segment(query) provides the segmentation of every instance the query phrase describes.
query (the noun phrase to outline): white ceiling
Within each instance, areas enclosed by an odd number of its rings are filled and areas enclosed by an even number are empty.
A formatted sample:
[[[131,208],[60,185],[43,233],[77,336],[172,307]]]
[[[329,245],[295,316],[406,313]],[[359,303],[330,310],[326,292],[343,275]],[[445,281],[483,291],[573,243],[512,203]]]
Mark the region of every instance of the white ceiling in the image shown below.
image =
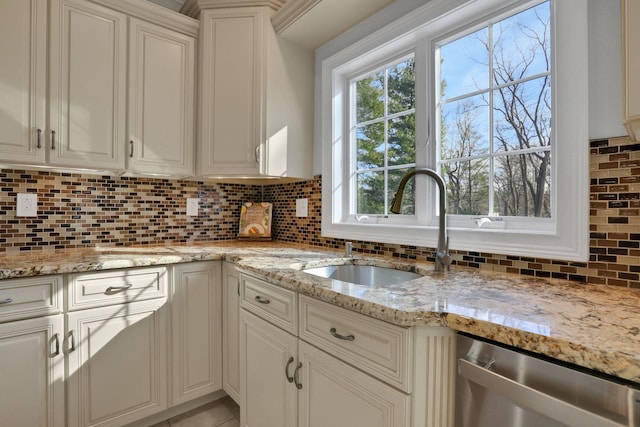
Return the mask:
[[[394,0],[321,0],[314,7],[278,35],[307,48],[315,49],[378,11],[391,4]]]
[[[313,7],[303,15],[299,17],[290,25],[285,28],[278,36],[310,49],[315,49],[381,9],[389,5],[395,0],[322,0],[315,3]],[[167,8],[179,12],[186,0],[147,0]]]

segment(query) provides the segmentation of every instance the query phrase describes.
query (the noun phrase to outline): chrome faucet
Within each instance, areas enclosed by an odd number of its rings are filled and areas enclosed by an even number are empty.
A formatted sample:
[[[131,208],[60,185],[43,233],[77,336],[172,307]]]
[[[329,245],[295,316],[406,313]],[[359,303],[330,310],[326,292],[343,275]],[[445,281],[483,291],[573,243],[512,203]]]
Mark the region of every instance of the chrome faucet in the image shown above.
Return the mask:
[[[408,180],[416,174],[424,174],[429,176],[435,180],[438,187],[439,195],[439,226],[438,241],[435,260],[435,271],[449,271],[450,265],[452,261],[448,248],[449,244],[446,228],[446,193],[444,180],[434,170],[426,168],[419,168],[409,172],[402,178],[397,191],[390,208],[391,212],[396,214],[400,213],[403,193]]]

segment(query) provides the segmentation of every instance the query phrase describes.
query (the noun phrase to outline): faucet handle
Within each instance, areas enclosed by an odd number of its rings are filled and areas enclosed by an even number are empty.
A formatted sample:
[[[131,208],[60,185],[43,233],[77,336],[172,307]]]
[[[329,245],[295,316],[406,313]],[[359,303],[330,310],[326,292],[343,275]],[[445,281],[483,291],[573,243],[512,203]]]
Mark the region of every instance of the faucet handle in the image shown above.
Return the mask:
[[[449,271],[453,260],[449,252],[449,238],[448,235],[445,242],[445,246],[443,250],[443,251],[438,253],[437,256],[439,258],[440,262],[444,267],[446,271]]]

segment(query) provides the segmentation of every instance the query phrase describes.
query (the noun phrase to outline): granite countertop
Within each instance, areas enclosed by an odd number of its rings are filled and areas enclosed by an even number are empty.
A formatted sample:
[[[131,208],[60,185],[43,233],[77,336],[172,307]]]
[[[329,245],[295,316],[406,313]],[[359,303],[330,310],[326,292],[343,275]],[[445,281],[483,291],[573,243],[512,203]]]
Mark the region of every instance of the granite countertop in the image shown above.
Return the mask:
[[[98,248],[83,250],[45,251],[40,253],[0,255],[0,279],[210,260],[224,260],[233,262],[242,270],[259,274],[273,283],[348,309],[404,327],[421,325],[444,326],[538,353],[640,384],[640,291],[599,285],[590,285],[558,280],[488,272],[456,267],[449,273],[432,272],[433,264],[377,257],[357,256],[353,259],[343,258],[342,253],[284,243],[230,241],[222,243],[159,247]],[[424,277],[398,284],[380,287],[360,286],[318,277],[299,271],[304,268],[345,263],[387,265],[424,274]]]

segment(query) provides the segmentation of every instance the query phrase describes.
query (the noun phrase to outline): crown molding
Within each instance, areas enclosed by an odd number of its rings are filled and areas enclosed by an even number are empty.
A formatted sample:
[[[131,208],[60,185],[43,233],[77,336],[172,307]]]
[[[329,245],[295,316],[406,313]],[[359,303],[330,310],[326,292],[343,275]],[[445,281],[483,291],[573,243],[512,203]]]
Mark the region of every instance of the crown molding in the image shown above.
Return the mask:
[[[275,11],[277,11],[287,3],[287,0],[186,0],[180,11],[182,13],[194,18],[198,17],[201,11],[205,9],[229,8],[248,7],[268,7]]]
[[[199,32],[199,21],[146,0],[90,0],[94,3],[102,5],[125,13],[128,15],[163,26],[190,36],[197,37]]]
[[[289,0],[285,5],[272,15],[271,20],[276,34],[279,34],[295,22],[302,16],[308,12],[322,0]]]

